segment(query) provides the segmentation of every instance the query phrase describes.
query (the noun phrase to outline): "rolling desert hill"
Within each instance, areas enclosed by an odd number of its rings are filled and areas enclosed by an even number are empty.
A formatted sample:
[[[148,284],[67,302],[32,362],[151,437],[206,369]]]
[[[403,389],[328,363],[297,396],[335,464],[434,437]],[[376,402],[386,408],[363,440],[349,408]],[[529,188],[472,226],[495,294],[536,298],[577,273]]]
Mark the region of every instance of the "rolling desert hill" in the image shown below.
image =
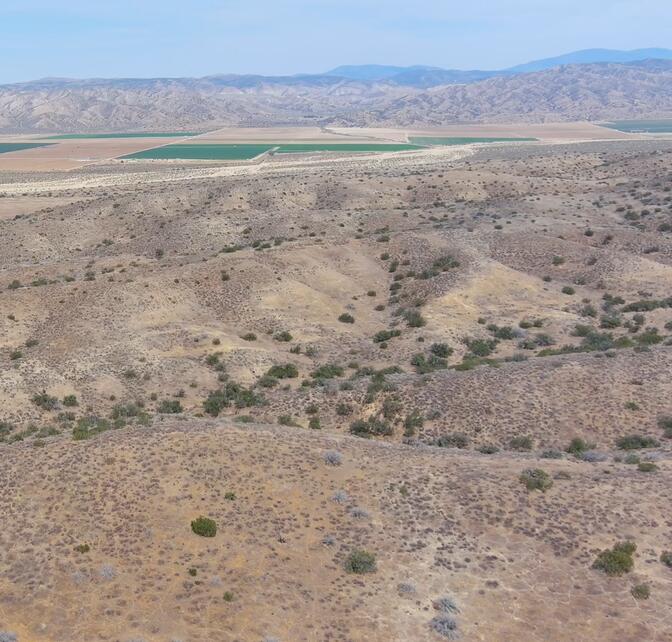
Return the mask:
[[[266,156],[251,162],[104,160],[66,171],[0,170],[0,515],[0,641],[5,642],[361,642],[566,642],[666,642],[671,638],[672,560],[672,291],[672,141],[617,133],[619,140],[473,144],[384,153],[306,153]]]

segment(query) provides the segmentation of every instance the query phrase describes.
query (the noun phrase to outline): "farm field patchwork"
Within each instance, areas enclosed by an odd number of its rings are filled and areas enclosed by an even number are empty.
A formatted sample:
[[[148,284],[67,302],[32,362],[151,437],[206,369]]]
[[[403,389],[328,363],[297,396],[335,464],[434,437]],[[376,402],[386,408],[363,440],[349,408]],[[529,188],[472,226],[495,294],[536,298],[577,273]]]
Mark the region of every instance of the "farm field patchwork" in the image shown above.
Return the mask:
[[[0,142],[0,154],[27,150],[41,147],[45,147],[49,145],[48,143],[4,143]]]
[[[269,143],[265,144],[176,144],[158,147],[133,153],[122,157],[124,159],[184,160],[249,160],[272,149],[275,145]]]
[[[531,142],[538,141],[538,138],[526,137],[422,137],[410,136],[409,141],[414,144],[424,146],[431,145],[435,146],[452,145],[462,145],[480,143],[518,142]]]
[[[209,160],[249,160],[271,150],[279,154],[294,153],[333,152],[355,153],[366,152],[392,152],[422,149],[421,146],[409,144],[341,143],[280,144],[276,143],[224,144],[186,144],[174,144],[141,151],[122,157],[126,159],[154,159]]]
[[[661,119],[659,120],[631,120],[617,121],[606,123],[603,126],[610,129],[628,133],[672,133],[672,119]]]
[[[277,153],[298,153],[321,152],[386,152],[405,151],[422,149],[421,145],[412,144],[394,143],[387,144],[383,143],[358,143],[354,144],[342,143],[318,143],[316,144],[283,144],[279,146]]]

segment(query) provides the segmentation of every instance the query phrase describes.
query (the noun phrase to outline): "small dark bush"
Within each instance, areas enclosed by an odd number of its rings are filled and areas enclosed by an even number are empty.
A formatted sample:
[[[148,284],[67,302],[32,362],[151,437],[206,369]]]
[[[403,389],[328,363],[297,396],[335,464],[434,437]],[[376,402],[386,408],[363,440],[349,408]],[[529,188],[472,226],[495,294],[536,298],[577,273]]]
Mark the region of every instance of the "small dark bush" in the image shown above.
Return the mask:
[[[624,450],[631,450],[658,447],[659,443],[655,438],[636,434],[620,437],[616,442],[617,448]]]
[[[553,486],[553,481],[547,473],[541,469],[525,469],[520,476],[520,482],[524,484],[528,491],[540,490],[540,491],[545,492]]]
[[[217,531],[216,522],[209,518],[201,516],[191,522],[191,529],[196,534],[203,537],[214,537]]]
[[[348,313],[343,313],[338,317],[338,321],[345,323],[353,324],[355,322],[355,318],[351,315]]]
[[[372,573],[376,571],[376,559],[374,554],[365,550],[357,549],[350,553],[346,559],[344,566],[347,573],[361,574]]]
[[[509,442],[509,446],[512,450],[521,451],[529,451],[532,449],[533,445],[532,439],[528,436],[517,436],[512,438]]]
[[[446,448],[457,448],[462,449],[467,448],[469,441],[468,437],[462,433],[452,433],[450,434],[442,435],[437,438],[435,442],[435,445]]]
[[[631,593],[634,598],[640,600],[645,600],[649,599],[650,595],[650,589],[649,585],[645,584],[638,584],[631,589]]]
[[[636,545],[632,542],[621,542],[614,545],[612,549],[603,550],[598,556],[593,564],[593,568],[600,570],[611,576],[618,576],[631,571],[634,565],[633,555],[636,550]]]

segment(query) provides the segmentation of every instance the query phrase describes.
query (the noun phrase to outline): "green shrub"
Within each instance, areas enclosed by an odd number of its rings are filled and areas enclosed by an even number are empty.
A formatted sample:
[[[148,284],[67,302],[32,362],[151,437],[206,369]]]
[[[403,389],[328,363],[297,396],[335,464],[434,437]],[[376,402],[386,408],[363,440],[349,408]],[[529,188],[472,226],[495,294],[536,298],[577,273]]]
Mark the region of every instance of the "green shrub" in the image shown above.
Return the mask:
[[[90,545],[85,543],[86,544],[80,544],[75,547],[76,551],[82,554],[88,553],[90,550]]]
[[[658,447],[659,443],[655,438],[636,434],[635,434],[622,437],[617,440],[616,444],[619,449],[626,450],[631,450]]]
[[[293,338],[291,334],[287,331],[284,331],[277,333],[274,335],[274,339],[279,342],[288,342],[292,341]]]
[[[498,341],[494,339],[490,340],[482,339],[467,339],[466,344],[472,354],[478,357],[487,357],[494,351],[498,343]]]
[[[434,355],[438,357],[446,359],[452,355],[454,351],[448,344],[444,343],[435,343],[430,346],[430,352]]]
[[[373,343],[382,343],[387,341],[392,338],[397,337],[401,335],[401,331],[397,330],[383,330],[376,333],[373,338]]]
[[[541,469],[526,469],[521,474],[519,478],[520,482],[524,484],[528,491],[538,490],[544,492],[553,486],[553,482],[548,473]]]
[[[573,287],[569,286],[564,286],[561,291],[562,291],[563,294],[569,295],[573,295],[575,294],[575,290]]]
[[[196,534],[203,537],[215,537],[217,530],[216,522],[209,518],[201,516],[191,522],[191,529]]]
[[[566,452],[575,455],[579,455],[595,447],[588,443],[581,438],[576,437],[571,440],[570,445],[566,448]]]
[[[345,323],[353,324],[355,322],[355,318],[351,315],[348,313],[343,313],[338,317],[338,321]]]
[[[638,469],[640,472],[644,472],[648,473],[655,472],[659,469],[655,463],[651,462],[640,462],[638,465]]]
[[[249,342],[258,340],[256,334],[250,332],[241,336],[242,339]]]
[[[426,320],[422,316],[419,311],[415,310],[409,310],[404,313],[404,317],[409,327],[417,328],[422,327],[426,325]]]
[[[636,545],[632,542],[621,542],[614,545],[612,549],[602,550],[593,564],[593,568],[600,570],[611,576],[619,576],[631,571],[634,566],[633,554],[636,550]]]
[[[77,397],[74,395],[68,395],[63,398],[62,402],[64,406],[69,407],[74,407],[79,405],[78,402]]]
[[[469,441],[468,437],[462,433],[449,433],[451,434],[440,435],[435,441],[435,445],[444,448],[457,448],[462,449],[467,448]]]
[[[344,368],[339,365],[335,364],[324,364],[316,369],[311,373],[311,377],[315,379],[328,379],[342,376],[344,372]]]
[[[517,436],[512,438],[509,442],[509,446],[512,450],[521,451],[529,451],[532,449],[533,445],[532,439],[528,436]]]
[[[158,412],[162,414],[178,414],[183,412],[183,408],[179,400],[173,399],[163,399],[160,403],[157,409]]]
[[[204,411],[208,414],[214,417],[218,416],[223,409],[233,405],[237,408],[244,408],[262,405],[265,402],[263,397],[250,388],[246,388],[234,382],[228,382],[224,387],[218,390],[210,392],[207,398],[203,403]]]
[[[670,568],[672,568],[672,551],[665,551],[661,553],[660,560],[663,564]]]
[[[372,573],[376,571],[376,558],[374,554],[367,551],[366,550],[356,549],[349,554],[345,561],[344,567],[347,573],[361,574]]]
[[[45,390],[40,393],[36,394],[32,397],[32,402],[37,406],[43,410],[52,411],[58,408],[58,399],[54,397],[47,394]]]
[[[650,589],[649,585],[645,584],[638,584],[631,589],[631,593],[634,598],[640,600],[645,600],[649,599],[650,595]]]
[[[270,368],[266,374],[270,377],[278,379],[293,378],[297,378],[299,373],[297,367],[293,364],[287,364],[283,365],[275,365]]]
[[[321,429],[321,425],[320,418],[316,416],[312,416],[309,420],[308,428],[315,430]]]
[[[371,415],[367,420],[357,420],[350,424],[350,432],[355,435],[362,437],[379,436],[388,436],[392,434],[393,430],[390,424]]]

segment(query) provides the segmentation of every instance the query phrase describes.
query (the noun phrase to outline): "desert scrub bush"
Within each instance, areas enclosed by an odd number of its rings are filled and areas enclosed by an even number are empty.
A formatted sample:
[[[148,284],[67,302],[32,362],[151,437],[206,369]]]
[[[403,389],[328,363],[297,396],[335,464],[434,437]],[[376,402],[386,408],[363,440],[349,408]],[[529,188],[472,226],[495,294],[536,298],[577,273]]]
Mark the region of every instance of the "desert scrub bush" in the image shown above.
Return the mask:
[[[338,317],[338,321],[344,323],[353,324],[355,321],[355,319],[352,315],[348,313],[343,313]]]
[[[528,451],[532,450],[533,446],[533,442],[530,436],[516,436],[510,439],[509,444],[510,449],[517,451]]]
[[[85,543],[84,544],[80,544],[76,546],[75,547],[75,551],[79,552],[80,554],[84,554],[89,552],[90,550],[90,545]]]
[[[342,461],[342,456],[340,452],[334,451],[328,451],[324,453],[324,462],[329,465],[333,466],[337,466],[341,465]]]
[[[270,368],[267,372],[267,376],[279,379],[294,378],[298,377],[299,373],[297,367],[293,364],[286,364],[284,365],[275,365]]]
[[[201,516],[191,522],[191,529],[196,534],[203,537],[215,537],[217,530],[216,522],[209,518]]]
[[[556,255],[552,259],[552,263],[554,266],[558,266],[563,264],[566,262],[565,261],[564,257]]]
[[[672,438],[672,416],[663,416],[658,419],[658,426],[663,430],[663,434],[665,438]]]
[[[19,350],[13,350],[10,354],[9,356],[12,361],[18,360],[22,358],[23,357],[23,353]]]
[[[433,602],[433,606],[435,610],[445,613],[459,613],[460,610],[456,602],[453,598],[448,596],[445,596],[438,599]]]
[[[574,295],[576,291],[573,287],[569,286],[564,286],[561,290],[562,293],[568,295]]]
[[[595,447],[589,444],[581,438],[575,436],[571,441],[566,450],[567,453],[572,454],[578,456],[591,449]]]
[[[52,411],[57,409],[59,404],[58,399],[54,397],[47,394],[45,390],[40,393],[36,394],[32,397],[33,404],[45,411]]]
[[[342,366],[335,364],[325,364],[315,369],[311,374],[312,379],[329,379],[342,376],[344,372],[344,368]]]
[[[62,402],[63,406],[68,407],[75,407],[79,405],[77,398],[75,395],[66,395],[62,400]]]
[[[476,450],[482,454],[495,454],[495,453],[499,452],[499,448],[495,445],[490,444],[486,444],[481,446]]]
[[[346,572],[356,574],[364,574],[376,572],[376,558],[374,554],[362,549],[355,549],[346,558],[344,565]]]
[[[227,382],[224,387],[218,390],[210,392],[203,404],[204,411],[208,414],[214,417],[218,416],[223,409],[234,405],[237,409],[264,405],[264,397],[250,388],[246,388],[234,382]]]
[[[446,359],[452,355],[454,351],[452,347],[445,343],[435,343],[430,346],[430,352],[437,357],[441,358]]]
[[[441,369],[445,369],[448,367],[448,363],[446,359],[440,357],[435,354],[431,354],[427,357],[421,353],[416,353],[411,359],[411,366],[412,364],[418,374],[427,374]]]
[[[487,340],[485,339],[466,339],[465,343],[472,354],[477,357],[487,357],[494,351],[498,343],[496,339]]]
[[[636,550],[636,544],[633,542],[618,542],[610,549],[606,549],[599,553],[592,567],[605,573],[611,576],[620,576],[631,571],[634,566],[633,554]]]
[[[548,473],[541,469],[526,469],[521,474],[519,478],[520,482],[525,485],[528,491],[532,491],[537,490],[545,492],[552,487],[553,482]]]
[[[309,420],[308,427],[313,430],[317,430],[321,429],[321,422],[319,417],[317,416],[312,416]]]
[[[658,447],[660,444],[655,438],[637,434],[632,434],[619,438],[616,443],[618,448],[624,450],[632,450],[649,448]]]
[[[373,340],[374,343],[382,343],[386,342],[392,338],[397,337],[401,335],[401,331],[397,330],[381,330],[374,335]]]
[[[20,281],[15,279],[16,280],[11,281],[8,286],[8,289],[13,290],[14,290],[18,289],[22,287],[22,285]]]
[[[251,332],[249,332],[242,335],[241,338],[246,341],[250,342],[258,340],[257,339],[257,335]]]
[[[638,470],[641,472],[650,473],[658,471],[658,467],[655,463],[651,462],[640,462],[638,465]]]
[[[283,331],[276,333],[273,338],[277,341],[280,342],[288,342],[292,341],[293,337],[288,331]]]
[[[436,446],[444,448],[456,448],[463,449],[467,448],[469,441],[468,437],[462,433],[449,433],[438,437],[434,442]]]
[[[367,420],[357,420],[351,423],[350,428],[350,432],[355,435],[360,437],[383,436],[389,436],[393,434],[392,426],[387,422],[371,415]]]
[[[299,427],[299,424],[295,421],[291,415],[286,414],[278,416],[277,421],[279,425],[287,426],[292,427]]]
[[[162,414],[178,414],[183,412],[183,408],[179,400],[173,399],[164,399],[158,404],[157,411]]]
[[[661,553],[660,559],[661,563],[662,563],[669,568],[672,568],[672,551],[665,551]]]
[[[87,439],[111,429],[114,426],[106,419],[94,416],[90,416],[88,417],[83,417],[78,420],[72,431],[73,439],[78,441]]]
[[[429,626],[436,633],[449,640],[457,640],[460,636],[457,621],[449,615],[445,614],[441,614],[436,616],[430,621]]]
[[[631,593],[634,598],[638,600],[645,600],[649,599],[650,595],[650,588],[648,584],[643,583],[634,586],[631,590]]]
[[[256,385],[266,388],[271,388],[277,386],[279,382],[277,379],[266,374],[259,378]]]
[[[417,429],[422,427],[424,423],[424,418],[422,414],[416,409],[407,414],[404,420],[404,437],[411,437],[415,435]]]
[[[409,327],[417,328],[422,327],[426,325],[426,320],[422,316],[419,311],[415,310],[406,310],[403,315]]]

